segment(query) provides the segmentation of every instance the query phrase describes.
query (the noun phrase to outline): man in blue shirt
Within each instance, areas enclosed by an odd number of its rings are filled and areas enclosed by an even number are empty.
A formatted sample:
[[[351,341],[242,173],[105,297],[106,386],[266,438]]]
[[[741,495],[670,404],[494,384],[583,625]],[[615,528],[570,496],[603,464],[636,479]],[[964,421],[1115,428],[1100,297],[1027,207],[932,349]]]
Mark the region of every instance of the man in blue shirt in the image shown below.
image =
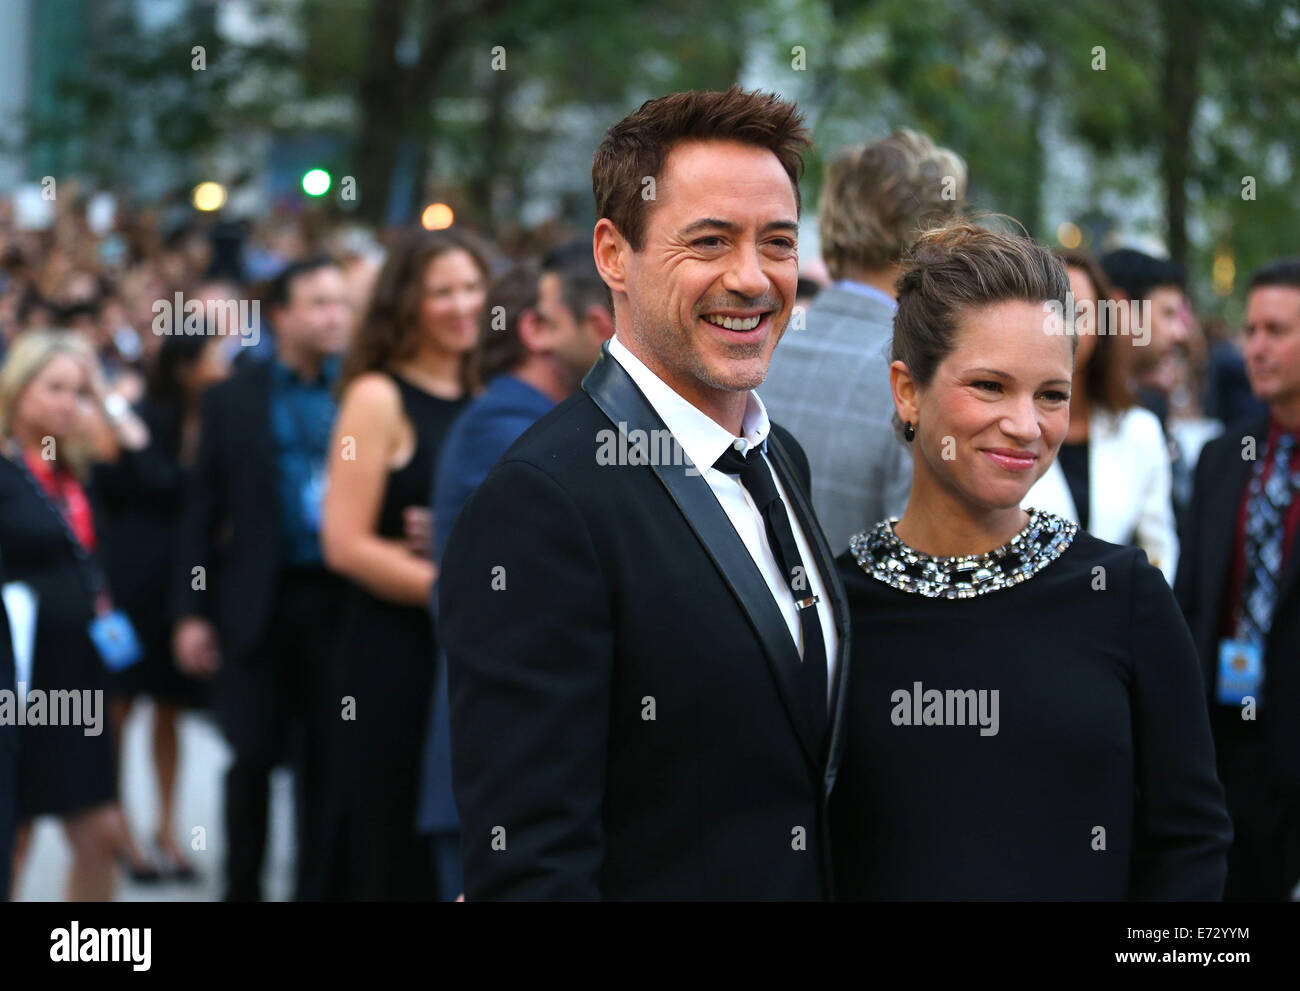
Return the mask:
[[[324,889],[320,834],[324,820],[327,742],[340,710],[329,676],[344,584],[324,566],[318,542],[326,458],[335,410],[332,394],[352,320],[341,271],[329,258],[313,258],[290,265],[275,282],[266,302],[274,327],[274,358],[244,362],[231,377],[205,393],[197,462],[192,473],[177,540],[173,599],[174,653],[181,668],[196,676],[216,676],[215,710],[234,757],[226,775],[224,802],[227,849],[224,898],[237,901],[261,899],[270,777],[273,767],[289,760],[295,769],[297,831],[296,898],[314,901]]]
[[[589,240],[579,240],[552,251],[544,259],[540,270],[524,264],[506,273],[493,285],[486,304],[483,370],[488,388],[466,408],[446,436],[434,481],[434,560],[439,564],[453,525],[466,501],[513,442],[554,406],[575,392],[614,328],[607,290],[596,269]],[[458,821],[451,792],[446,669],[440,656],[426,755],[419,821],[420,831],[432,834],[441,896],[453,900],[461,889],[458,856]]]

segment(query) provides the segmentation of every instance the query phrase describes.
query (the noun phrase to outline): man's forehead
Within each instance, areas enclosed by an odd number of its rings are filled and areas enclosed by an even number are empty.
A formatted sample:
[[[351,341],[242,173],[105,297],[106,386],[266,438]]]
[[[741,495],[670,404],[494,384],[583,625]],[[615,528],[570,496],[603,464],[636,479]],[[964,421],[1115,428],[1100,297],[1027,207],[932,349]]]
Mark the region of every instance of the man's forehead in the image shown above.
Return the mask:
[[[752,210],[751,200],[770,201],[770,209],[794,214],[795,202],[793,184],[777,156],[771,150],[730,141],[693,141],[680,142],[671,149],[665,161],[655,198],[662,205],[685,205],[702,197],[724,200]]]
[[[1290,312],[1300,310],[1300,287],[1284,286],[1261,286],[1251,291],[1247,305],[1248,310],[1258,310],[1275,311],[1282,310]]]

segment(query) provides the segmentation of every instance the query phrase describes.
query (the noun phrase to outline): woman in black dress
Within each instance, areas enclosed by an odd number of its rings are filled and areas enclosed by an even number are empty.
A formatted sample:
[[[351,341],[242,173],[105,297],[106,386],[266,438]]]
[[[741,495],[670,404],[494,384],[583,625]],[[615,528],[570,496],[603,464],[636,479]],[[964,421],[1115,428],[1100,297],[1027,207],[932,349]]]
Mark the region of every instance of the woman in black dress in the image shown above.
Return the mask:
[[[430,503],[438,451],[453,420],[471,396],[488,268],[476,244],[459,232],[417,230],[394,248],[378,277],[369,310],[345,361],[321,530],[326,564],[352,581],[334,670],[342,714],[332,755],[334,793],[328,804],[326,862],[331,875],[327,896],[352,900],[434,900],[437,888],[427,842],[415,832],[422,755],[435,669],[435,639],[429,608],[436,570],[431,560]]]
[[[90,634],[91,622],[112,610],[109,588],[99,558],[99,540],[90,495],[82,483],[93,456],[111,456],[119,446],[141,447],[149,438],[143,425],[127,411],[112,412],[93,352],[84,340],[70,332],[30,331],[10,348],[0,375],[0,553],[5,563],[5,582],[23,582],[34,594],[36,615],[28,678],[18,673],[29,694],[28,722],[18,729],[19,828],[15,844],[15,862],[21,861],[34,817],[55,816],[62,820],[73,859],[68,881],[68,900],[104,901],[112,897],[114,862],[120,851],[129,857],[131,845],[117,799],[113,747],[104,701],[110,678]],[[31,715],[40,697],[50,701],[52,692],[73,692],[82,700],[79,721],[42,726]]]
[[[131,619],[141,643],[142,659],[114,677],[113,721],[120,729],[136,697],[149,697],[153,703],[152,748],[159,794],[159,817],[153,841],[158,872],[166,879],[193,880],[196,876],[175,833],[174,812],[179,753],[177,722],[182,709],[205,706],[207,685],[181,671],[173,660],[168,602],[173,568],[172,553],[187,474],[196,457],[201,397],[206,388],[225,377],[229,370],[228,337],[177,335],[163,339],[145,397],[135,410],[150,432],[149,445],[138,451],[124,451],[115,460],[96,464],[94,479],[103,511],[103,546],[109,581],[119,604]]]
[[[913,486],[904,515],[856,536],[838,561],[851,609],[854,644],[847,684],[845,749],[830,804],[836,894],[840,899],[1196,900],[1221,898],[1231,830],[1215,768],[1202,679],[1192,640],[1169,588],[1142,551],[1098,541],[1061,517],[1019,507],[1024,494],[1050,464],[1068,427],[1074,337],[1059,320],[1069,282],[1061,262],[1027,240],[959,224],[922,235],[900,282],[890,379],[902,437],[913,449]]]

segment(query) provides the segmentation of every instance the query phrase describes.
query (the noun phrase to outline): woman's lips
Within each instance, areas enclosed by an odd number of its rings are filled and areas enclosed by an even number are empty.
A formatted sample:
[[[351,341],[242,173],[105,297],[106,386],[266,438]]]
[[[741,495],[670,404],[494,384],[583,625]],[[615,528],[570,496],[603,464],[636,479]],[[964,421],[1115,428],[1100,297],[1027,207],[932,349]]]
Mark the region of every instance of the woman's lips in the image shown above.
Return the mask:
[[[983,453],[1001,467],[1009,471],[1020,472],[1032,469],[1038,458],[1031,452],[1008,449],[981,449]]]

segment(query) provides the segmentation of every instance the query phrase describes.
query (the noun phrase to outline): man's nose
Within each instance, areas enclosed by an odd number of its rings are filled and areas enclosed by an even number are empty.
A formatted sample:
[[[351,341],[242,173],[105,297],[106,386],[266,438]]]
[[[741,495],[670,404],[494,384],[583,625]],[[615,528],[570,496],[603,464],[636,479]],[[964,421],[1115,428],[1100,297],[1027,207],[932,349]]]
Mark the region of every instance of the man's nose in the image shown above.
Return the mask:
[[[732,262],[727,271],[723,284],[726,289],[738,295],[750,298],[760,297],[766,293],[770,285],[770,281],[763,269],[757,250],[753,245],[739,247],[733,254]]]

